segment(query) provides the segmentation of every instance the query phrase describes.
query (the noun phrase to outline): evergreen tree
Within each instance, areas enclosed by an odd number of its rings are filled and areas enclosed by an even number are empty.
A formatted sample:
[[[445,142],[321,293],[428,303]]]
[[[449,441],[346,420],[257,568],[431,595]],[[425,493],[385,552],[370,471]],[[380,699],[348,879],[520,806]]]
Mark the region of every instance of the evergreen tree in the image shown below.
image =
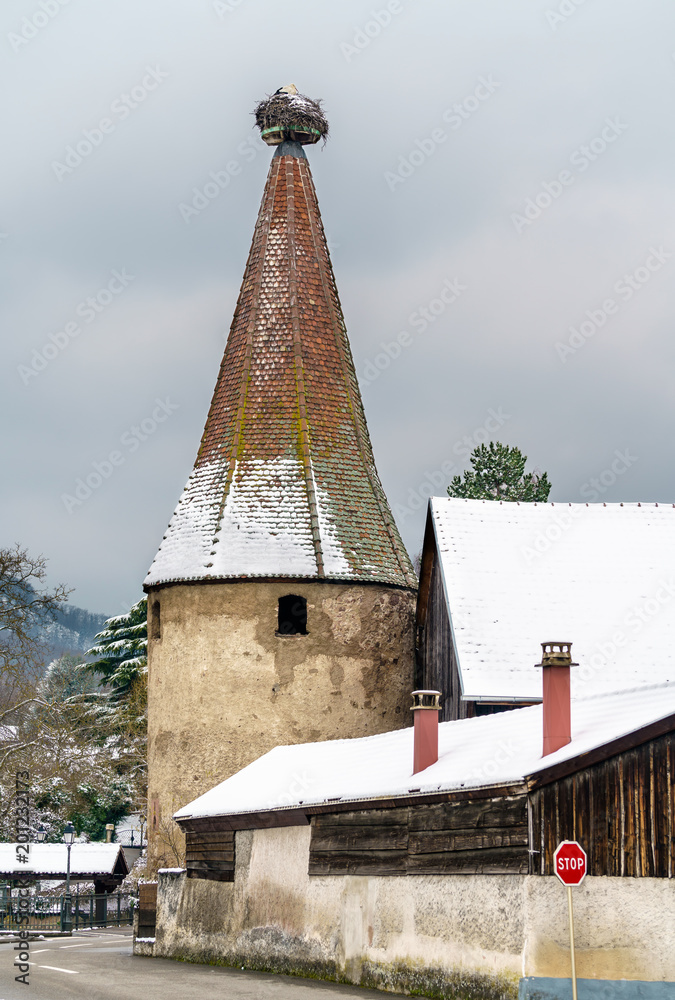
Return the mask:
[[[485,443],[475,448],[470,457],[472,468],[453,478],[447,491],[449,496],[474,499],[533,502],[547,502],[551,487],[546,473],[530,472],[525,474],[525,464],[528,458],[516,447],[512,447],[496,442],[490,442],[486,447]]]
[[[49,704],[66,702],[79,696],[90,694],[98,690],[100,677],[88,676],[80,669],[83,665],[83,654],[64,653],[56,659],[51,661],[47,667],[44,675],[37,685],[37,693],[40,699]]]
[[[146,796],[147,721],[146,716],[147,696],[145,600],[140,602],[126,615],[108,620],[90,654],[99,658],[93,663],[82,663],[83,655],[66,654],[53,661],[18,703],[14,697],[10,714],[0,706],[0,725],[13,725],[12,739],[0,744],[0,840],[12,840],[13,832],[14,773],[19,770],[29,770],[35,820],[47,828],[49,841],[59,840],[65,820],[74,821],[77,831],[95,839],[105,838],[105,826],[132,812],[144,812]],[[0,668],[2,664],[2,634],[0,630]],[[0,549],[0,579],[2,566]]]
[[[132,607],[127,614],[111,618],[105,624],[105,628],[95,636],[95,644],[86,654],[94,660],[84,666],[86,670],[100,674],[103,679],[103,683],[109,687],[111,700],[118,703],[130,698],[133,689],[142,683],[147,672],[147,599],[143,598]]]

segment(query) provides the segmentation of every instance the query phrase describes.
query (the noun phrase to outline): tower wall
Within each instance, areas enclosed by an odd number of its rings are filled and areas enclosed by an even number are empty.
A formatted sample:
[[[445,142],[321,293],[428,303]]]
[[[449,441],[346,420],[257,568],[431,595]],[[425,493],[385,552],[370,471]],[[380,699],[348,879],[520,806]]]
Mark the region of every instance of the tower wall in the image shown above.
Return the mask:
[[[245,581],[165,585],[149,589],[149,687],[149,802],[148,819],[151,854],[164,865],[177,864],[170,845],[178,830],[170,819],[173,812],[278,745],[369,735],[411,725],[410,695],[413,685],[415,592],[386,585],[287,580],[265,582]],[[278,600],[291,593],[307,600],[307,635],[278,635]]]

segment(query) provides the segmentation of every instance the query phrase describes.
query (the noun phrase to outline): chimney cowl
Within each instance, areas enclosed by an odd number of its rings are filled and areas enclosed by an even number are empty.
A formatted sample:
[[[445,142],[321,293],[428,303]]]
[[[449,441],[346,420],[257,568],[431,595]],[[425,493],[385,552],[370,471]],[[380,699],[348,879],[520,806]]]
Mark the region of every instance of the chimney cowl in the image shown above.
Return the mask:
[[[442,696],[441,692],[434,690],[426,690],[420,689],[412,692],[412,701],[411,710],[414,711],[417,709],[429,709],[439,711],[441,707],[440,700]]]
[[[542,660],[540,664],[536,664],[536,666],[546,667],[551,666],[578,666],[578,664],[572,662],[571,650],[572,642],[548,641],[550,642],[542,642]]]

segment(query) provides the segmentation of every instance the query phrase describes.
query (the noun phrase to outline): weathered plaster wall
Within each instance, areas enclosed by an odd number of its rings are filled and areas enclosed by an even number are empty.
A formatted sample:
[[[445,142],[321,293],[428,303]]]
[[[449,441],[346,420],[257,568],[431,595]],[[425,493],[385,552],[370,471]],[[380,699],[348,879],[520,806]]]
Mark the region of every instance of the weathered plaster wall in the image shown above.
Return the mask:
[[[234,884],[188,879],[183,875],[160,875],[155,954],[345,980],[395,991],[428,989],[434,981],[439,994],[451,996],[453,987],[461,991],[457,995],[494,1000],[516,997],[521,965],[522,927],[522,889],[521,880],[486,876],[479,892],[465,878],[332,876],[310,878],[307,873],[310,831],[308,826],[236,833],[236,871]]]
[[[658,878],[587,877],[580,887],[573,890],[577,975],[581,978],[675,981],[675,950],[673,946],[673,929],[675,925],[675,880]],[[555,877],[530,876],[526,878],[524,963],[525,975],[560,978],[569,977],[569,929],[567,917],[567,891]]]
[[[237,832],[235,883],[230,884],[188,879],[183,875],[160,875],[155,955],[330,977],[399,992],[416,990],[422,994],[491,1000],[517,997],[520,976],[569,978],[569,956],[566,891],[554,877],[524,876],[308,876],[309,826],[278,829]],[[672,948],[672,928],[675,924],[675,882],[658,879],[589,878],[574,893],[578,976],[583,979],[675,980],[675,952]]]
[[[153,853],[160,854],[157,831],[168,831],[171,813],[277,745],[327,739],[357,737],[411,725],[409,706],[413,681],[415,593],[386,586],[287,581],[271,582],[242,581],[227,583],[165,586],[149,592],[150,618],[152,602],[160,601],[161,639],[149,638],[149,829]],[[308,599],[308,636],[276,636],[279,597],[291,592]],[[163,844],[164,864],[176,864],[168,848]]]

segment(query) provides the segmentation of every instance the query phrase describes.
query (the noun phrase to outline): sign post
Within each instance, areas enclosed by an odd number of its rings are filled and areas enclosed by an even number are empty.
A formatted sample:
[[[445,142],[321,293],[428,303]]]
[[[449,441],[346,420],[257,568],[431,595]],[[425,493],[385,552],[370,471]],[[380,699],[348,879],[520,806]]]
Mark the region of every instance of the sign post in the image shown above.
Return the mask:
[[[578,1000],[575,957],[572,887],[580,885],[587,873],[587,856],[582,847],[576,841],[562,841],[558,846],[554,854],[554,867],[555,873],[562,883],[567,887],[570,936],[571,968],[573,1000]]]

